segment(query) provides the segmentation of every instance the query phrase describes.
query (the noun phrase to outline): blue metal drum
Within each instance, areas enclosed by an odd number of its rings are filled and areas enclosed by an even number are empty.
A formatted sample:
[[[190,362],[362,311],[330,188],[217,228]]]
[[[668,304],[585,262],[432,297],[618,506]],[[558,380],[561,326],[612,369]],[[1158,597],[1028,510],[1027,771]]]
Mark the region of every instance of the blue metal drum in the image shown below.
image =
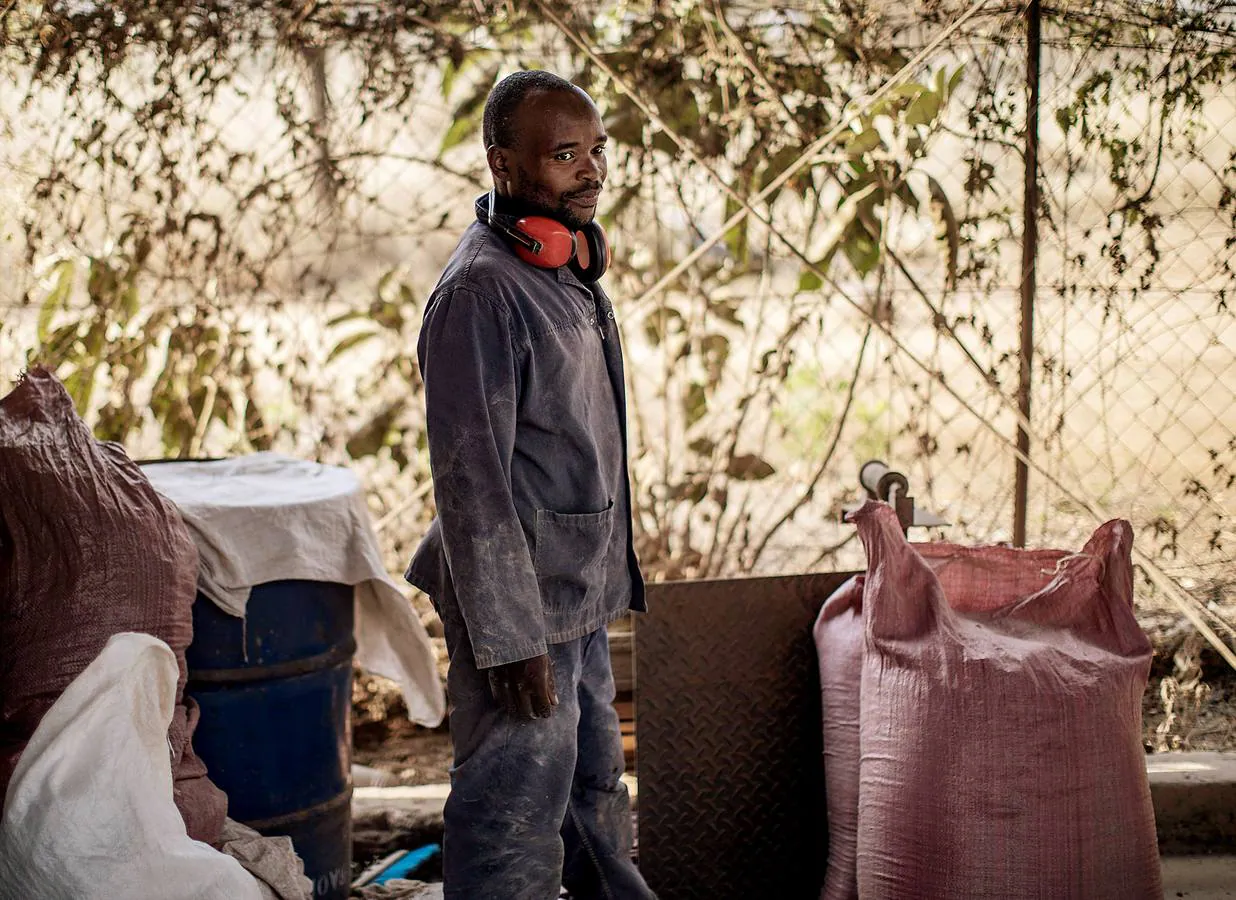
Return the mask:
[[[289,835],[314,885],[314,900],[342,900],[348,896],[351,879],[351,831],[350,726],[353,638],[353,588],[324,582],[284,581],[254,587],[244,621],[226,613],[200,593],[193,607],[194,640],[187,651],[188,683],[186,691],[201,706],[201,719],[193,738],[194,749],[206,764],[211,779],[229,796],[229,816],[266,835]]]

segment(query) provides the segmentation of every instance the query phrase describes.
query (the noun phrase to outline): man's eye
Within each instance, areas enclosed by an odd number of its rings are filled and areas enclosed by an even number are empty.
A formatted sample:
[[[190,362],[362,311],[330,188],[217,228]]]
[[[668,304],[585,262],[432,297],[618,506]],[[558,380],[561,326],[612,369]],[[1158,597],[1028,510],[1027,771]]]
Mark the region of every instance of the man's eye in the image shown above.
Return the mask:
[[[606,151],[606,145],[599,145],[592,151],[596,154],[600,155],[604,155]]]
[[[574,152],[567,151],[557,154],[554,158],[561,161],[571,161],[574,157]]]

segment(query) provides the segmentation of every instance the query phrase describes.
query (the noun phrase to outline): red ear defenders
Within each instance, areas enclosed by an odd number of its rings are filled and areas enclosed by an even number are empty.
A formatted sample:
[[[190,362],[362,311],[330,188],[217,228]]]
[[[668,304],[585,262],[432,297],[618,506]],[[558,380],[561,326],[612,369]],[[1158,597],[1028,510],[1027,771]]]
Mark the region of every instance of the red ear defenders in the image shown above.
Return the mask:
[[[543,216],[515,216],[494,212],[494,197],[492,193],[477,199],[475,206],[478,219],[506,237],[510,241],[517,256],[527,263],[540,268],[556,269],[566,266],[586,285],[601,279],[609,264],[609,247],[604,231],[597,222],[590,222],[581,231],[573,232],[557,220]]]

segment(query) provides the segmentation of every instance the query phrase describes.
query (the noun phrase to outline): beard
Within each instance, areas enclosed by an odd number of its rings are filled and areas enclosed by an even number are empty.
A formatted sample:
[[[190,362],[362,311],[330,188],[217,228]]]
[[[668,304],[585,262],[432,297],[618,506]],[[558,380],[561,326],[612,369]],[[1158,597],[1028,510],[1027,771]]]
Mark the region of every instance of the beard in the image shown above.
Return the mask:
[[[567,204],[567,199],[571,197],[570,193],[556,195],[545,184],[532,181],[526,172],[521,172],[525,186],[521,193],[512,198],[529,214],[545,216],[559,221],[573,231],[580,231],[595,219],[595,212],[582,217]]]

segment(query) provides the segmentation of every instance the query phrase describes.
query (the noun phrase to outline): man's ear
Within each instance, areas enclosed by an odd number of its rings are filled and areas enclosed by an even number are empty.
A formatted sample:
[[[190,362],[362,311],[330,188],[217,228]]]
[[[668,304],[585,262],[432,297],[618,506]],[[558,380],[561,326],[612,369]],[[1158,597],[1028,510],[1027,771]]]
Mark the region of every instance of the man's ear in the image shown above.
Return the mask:
[[[511,177],[511,161],[507,151],[497,146],[491,146],[487,151],[487,160],[495,185],[502,194],[509,193]]]

